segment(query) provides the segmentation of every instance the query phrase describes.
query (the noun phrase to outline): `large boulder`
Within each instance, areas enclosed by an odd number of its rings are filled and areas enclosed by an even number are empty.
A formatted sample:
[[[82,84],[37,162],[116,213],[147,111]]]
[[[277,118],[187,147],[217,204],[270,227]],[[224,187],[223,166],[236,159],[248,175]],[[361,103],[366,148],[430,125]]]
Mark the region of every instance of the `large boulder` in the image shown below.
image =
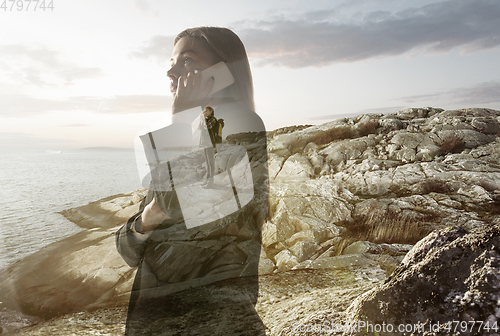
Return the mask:
[[[314,170],[309,161],[308,158],[297,153],[291,156],[286,160],[282,166],[280,171],[276,177],[276,178],[285,179],[302,180],[306,180],[314,176]]]
[[[385,282],[361,296],[349,307],[348,312],[352,322],[367,321],[373,324],[391,324],[395,326],[402,324],[422,325],[423,330],[434,332],[428,335],[445,334],[456,334],[445,328],[451,324],[453,330],[456,323],[468,323],[469,328],[460,335],[485,334],[494,333],[494,329],[478,331],[478,324],[471,330],[471,321],[488,322],[490,327],[497,326],[500,312],[500,220],[496,220],[490,226],[468,232],[459,228],[455,228],[433,232],[416,244],[393,273]],[[403,333],[381,333],[379,335],[402,335]],[[436,329],[437,321],[441,327]]]
[[[363,153],[367,148],[375,146],[376,142],[374,141],[373,137],[366,136],[366,137],[349,140],[345,140],[337,142],[334,142],[324,149],[320,151],[320,154],[325,155],[327,161],[331,166],[335,166],[339,164],[343,161],[361,158]]]

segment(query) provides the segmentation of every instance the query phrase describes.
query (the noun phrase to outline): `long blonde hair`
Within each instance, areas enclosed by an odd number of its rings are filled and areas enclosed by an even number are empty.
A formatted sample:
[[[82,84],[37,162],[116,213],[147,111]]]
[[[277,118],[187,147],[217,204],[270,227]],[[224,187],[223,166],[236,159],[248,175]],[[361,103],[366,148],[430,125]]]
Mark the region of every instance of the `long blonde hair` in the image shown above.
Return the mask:
[[[234,32],[229,29],[220,27],[205,27],[188,28],[177,35],[174,41],[174,45],[183,37],[188,37],[201,39],[206,41],[213,50],[227,65],[232,74],[236,82],[229,87],[232,97],[251,111],[255,111],[252,76],[246,50],[241,40]]]

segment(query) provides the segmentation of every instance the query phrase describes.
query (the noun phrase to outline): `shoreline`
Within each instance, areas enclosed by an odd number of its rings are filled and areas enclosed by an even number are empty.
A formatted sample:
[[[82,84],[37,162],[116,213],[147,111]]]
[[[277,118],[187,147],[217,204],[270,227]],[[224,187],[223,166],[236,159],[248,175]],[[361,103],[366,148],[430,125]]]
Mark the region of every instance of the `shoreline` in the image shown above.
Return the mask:
[[[68,314],[76,314],[87,309],[99,309],[100,305],[107,307],[114,305],[126,308],[129,293],[136,270],[129,268],[117,253],[113,253],[114,243],[114,232],[131,216],[136,212],[145,190],[141,190],[113,195],[89,203],[85,205],[60,211],[63,216],[84,230],[43,247],[38,251],[23,258],[4,268],[4,272],[0,276],[0,319],[3,332],[43,324]],[[31,302],[35,305],[46,306],[43,310],[20,306],[17,301]],[[106,302],[106,295],[109,287],[114,292],[117,287],[119,292],[113,293],[114,303]],[[76,296],[72,301],[52,295],[58,292]],[[31,294],[29,288],[46,287]],[[105,256],[98,262],[94,261],[98,255]],[[64,265],[63,269],[57,265]]]
[[[147,192],[146,188],[126,193],[122,193],[110,196],[94,201],[82,206],[63,210],[58,213],[63,215],[67,219],[77,225],[85,229],[100,228],[108,229],[114,227],[120,226],[136,213],[139,208],[140,202]]]

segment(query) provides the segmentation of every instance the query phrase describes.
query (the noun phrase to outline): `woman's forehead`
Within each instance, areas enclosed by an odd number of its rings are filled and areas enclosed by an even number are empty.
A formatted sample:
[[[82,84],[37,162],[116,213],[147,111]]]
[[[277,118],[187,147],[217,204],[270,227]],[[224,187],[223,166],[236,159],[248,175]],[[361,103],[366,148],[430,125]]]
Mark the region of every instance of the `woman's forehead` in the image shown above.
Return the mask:
[[[202,39],[187,36],[183,37],[175,44],[172,55],[172,59],[184,53],[190,52],[198,55],[203,58],[208,57],[214,56],[207,42]]]

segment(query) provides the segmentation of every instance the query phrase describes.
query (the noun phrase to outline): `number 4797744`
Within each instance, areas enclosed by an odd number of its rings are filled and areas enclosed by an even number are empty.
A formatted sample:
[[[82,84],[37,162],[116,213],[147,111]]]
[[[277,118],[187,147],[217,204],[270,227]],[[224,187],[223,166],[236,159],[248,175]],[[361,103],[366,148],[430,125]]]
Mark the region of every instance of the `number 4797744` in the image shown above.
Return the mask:
[[[36,11],[37,9],[42,11],[49,10],[54,11],[53,0],[48,1],[44,0],[3,0],[0,6],[0,10],[2,9],[5,11],[15,11],[13,10],[22,11],[26,11],[30,10]]]

